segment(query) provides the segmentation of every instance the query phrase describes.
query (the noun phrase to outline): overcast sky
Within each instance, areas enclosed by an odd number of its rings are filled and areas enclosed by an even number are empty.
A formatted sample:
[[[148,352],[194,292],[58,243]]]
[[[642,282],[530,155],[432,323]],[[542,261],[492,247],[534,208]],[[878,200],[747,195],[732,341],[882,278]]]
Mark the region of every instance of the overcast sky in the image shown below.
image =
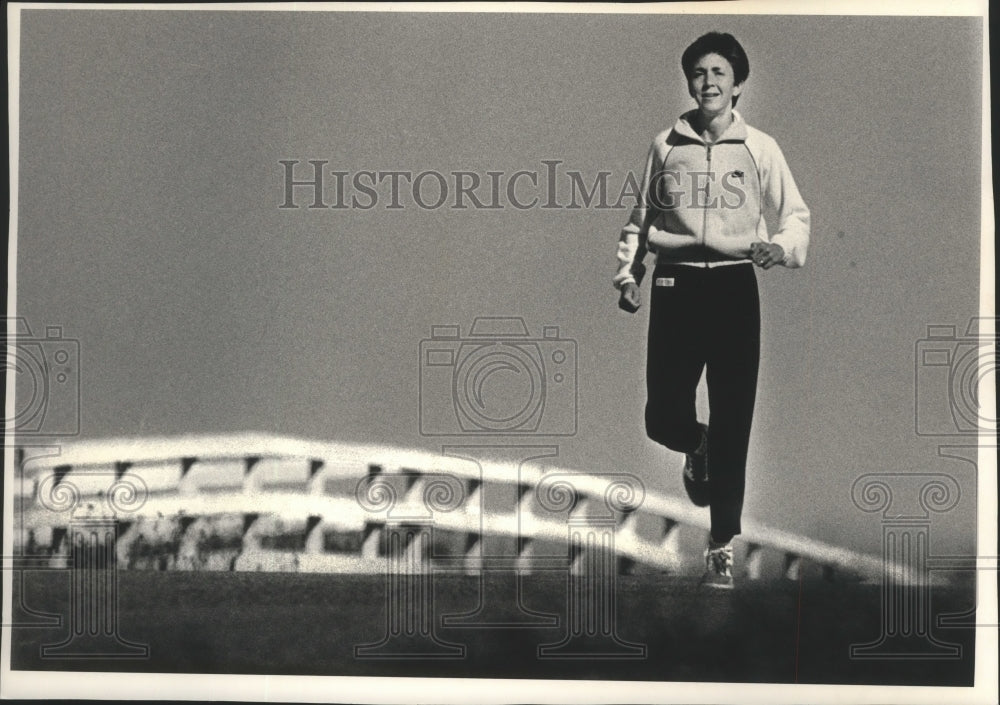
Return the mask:
[[[805,269],[761,271],[763,358],[748,473],[746,515],[766,524],[873,551],[879,542],[878,518],[861,513],[850,501],[850,484],[863,472],[949,472],[964,491],[957,509],[935,520],[936,547],[970,551],[976,485],[972,467],[936,457],[936,441],[915,435],[915,374],[937,416],[947,417],[947,381],[914,364],[915,347],[930,324],[964,325],[977,313],[980,239],[981,27],[978,18],[899,18],[226,12],[27,11],[21,15],[19,214],[17,240],[17,311],[39,336],[53,324],[80,344],[81,434],[84,438],[256,430],[321,439],[388,443],[432,449],[463,439],[423,436],[420,425],[421,343],[438,324],[460,325],[464,337],[476,316],[522,316],[534,338],[548,325],[576,344],[578,398],[575,410],[548,380],[545,414],[577,414],[576,435],[533,440],[559,443],[560,463],[583,470],[636,473],[655,490],[679,495],[681,458],[644,438],[646,305],[633,317],[618,310],[612,284],[617,236],[628,215],[627,208],[513,208],[501,187],[501,209],[420,208],[405,188],[400,209],[389,208],[385,183],[376,208],[310,209],[308,189],[296,189],[297,209],[284,209],[284,160],[299,160],[296,178],[309,176],[311,158],[339,171],[456,171],[545,172],[544,160],[560,160],[558,202],[569,202],[567,171],[608,172],[612,204],[630,172],[640,172],[651,138],[691,107],[680,66],[681,51],[696,37],[713,28],[734,33],[748,51],[752,71],[738,107],[748,122],[777,138],[812,214],[812,245]],[[546,195],[523,180],[515,196]],[[448,401],[441,377],[424,379]],[[427,180],[424,201],[435,201],[437,183]],[[328,178],[328,206],[337,197]]]

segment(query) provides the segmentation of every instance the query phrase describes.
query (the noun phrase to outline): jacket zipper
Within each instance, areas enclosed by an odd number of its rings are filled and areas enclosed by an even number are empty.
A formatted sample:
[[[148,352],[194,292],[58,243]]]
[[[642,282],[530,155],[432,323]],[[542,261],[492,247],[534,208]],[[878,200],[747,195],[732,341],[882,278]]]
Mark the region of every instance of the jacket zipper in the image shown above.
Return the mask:
[[[706,269],[708,268],[707,247],[707,222],[708,204],[710,201],[710,194],[709,192],[703,212],[703,226],[702,239],[703,257]],[[707,167],[706,171],[711,179],[712,146],[711,142],[706,144],[707,154]]]

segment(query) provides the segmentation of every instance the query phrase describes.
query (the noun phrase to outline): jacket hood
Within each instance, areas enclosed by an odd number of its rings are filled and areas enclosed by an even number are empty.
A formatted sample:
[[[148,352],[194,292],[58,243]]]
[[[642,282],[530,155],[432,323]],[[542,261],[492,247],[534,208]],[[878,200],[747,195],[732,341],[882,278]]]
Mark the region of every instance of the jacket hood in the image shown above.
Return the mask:
[[[740,113],[733,109],[733,121],[730,125],[714,143],[725,142],[745,142],[747,138],[747,126]],[[673,129],[676,133],[704,145],[706,141],[696,132],[693,126],[693,122],[697,114],[697,110],[691,110],[680,116],[676,122]]]

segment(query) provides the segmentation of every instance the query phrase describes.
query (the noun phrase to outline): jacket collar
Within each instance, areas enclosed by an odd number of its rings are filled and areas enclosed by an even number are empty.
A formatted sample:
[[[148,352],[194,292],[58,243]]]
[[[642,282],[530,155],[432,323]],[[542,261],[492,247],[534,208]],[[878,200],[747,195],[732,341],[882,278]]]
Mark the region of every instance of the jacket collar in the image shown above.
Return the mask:
[[[733,109],[733,122],[715,142],[744,142],[747,137],[747,126],[740,113]],[[692,122],[696,114],[696,110],[691,110],[680,116],[674,126],[674,131],[683,136],[705,145],[705,140],[698,134],[692,126]]]

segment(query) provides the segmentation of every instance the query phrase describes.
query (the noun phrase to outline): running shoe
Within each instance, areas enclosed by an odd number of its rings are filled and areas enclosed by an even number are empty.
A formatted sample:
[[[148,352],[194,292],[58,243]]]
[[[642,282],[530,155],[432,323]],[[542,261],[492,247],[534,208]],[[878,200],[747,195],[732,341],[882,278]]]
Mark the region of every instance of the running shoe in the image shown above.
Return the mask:
[[[710,547],[705,550],[706,569],[701,584],[708,587],[726,589],[733,589],[734,581],[732,573],[733,559],[733,549],[730,542],[720,547],[714,548]]]

